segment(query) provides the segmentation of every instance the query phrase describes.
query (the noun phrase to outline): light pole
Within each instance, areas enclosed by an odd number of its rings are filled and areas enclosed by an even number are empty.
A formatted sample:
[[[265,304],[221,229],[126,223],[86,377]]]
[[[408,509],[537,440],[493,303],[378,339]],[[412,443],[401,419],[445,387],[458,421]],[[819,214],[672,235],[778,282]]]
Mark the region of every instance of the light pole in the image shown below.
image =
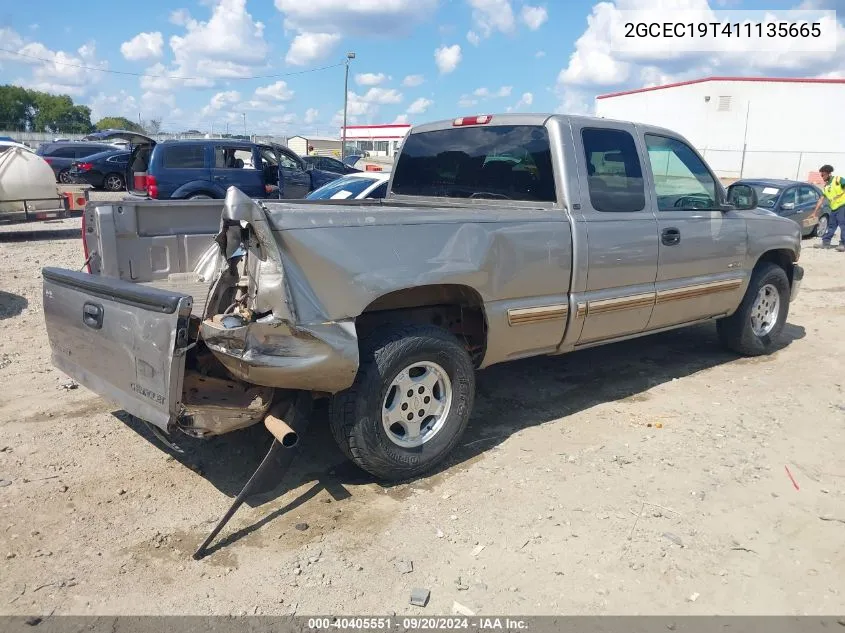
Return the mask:
[[[354,52],[348,52],[346,56],[345,67],[344,99],[343,123],[342,134],[341,160],[345,160],[346,142],[347,115],[348,99],[348,84],[349,64],[352,59],[355,59],[356,55]]]
[[[246,114],[244,113],[242,113],[243,120],[244,126],[244,135],[247,136],[246,118]]]

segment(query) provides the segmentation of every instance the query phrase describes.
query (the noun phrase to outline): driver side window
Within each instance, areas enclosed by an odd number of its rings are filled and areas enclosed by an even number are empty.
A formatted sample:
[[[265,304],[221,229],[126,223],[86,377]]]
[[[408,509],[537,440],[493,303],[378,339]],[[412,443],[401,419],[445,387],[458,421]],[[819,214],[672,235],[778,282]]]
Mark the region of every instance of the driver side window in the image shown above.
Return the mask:
[[[654,179],[658,207],[659,211],[717,209],[716,183],[704,164],[689,146],[676,139],[656,135],[646,134],[645,139]]]

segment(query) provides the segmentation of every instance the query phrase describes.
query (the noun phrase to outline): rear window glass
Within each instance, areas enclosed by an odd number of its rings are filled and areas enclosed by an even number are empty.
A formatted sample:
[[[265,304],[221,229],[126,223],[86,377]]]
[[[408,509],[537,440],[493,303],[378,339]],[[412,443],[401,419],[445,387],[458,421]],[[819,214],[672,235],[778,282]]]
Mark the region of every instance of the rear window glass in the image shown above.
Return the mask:
[[[165,168],[201,168],[205,166],[205,148],[201,145],[190,145],[186,146],[172,146],[162,148],[165,150],[163,163]]]
[[[548,134],[544,126],[484,126],[448,129],[409,135],[405,140],[395,170],[392,190],[395,194],[441,197],[497,199],[551,202],[555,201],[555,187]]]

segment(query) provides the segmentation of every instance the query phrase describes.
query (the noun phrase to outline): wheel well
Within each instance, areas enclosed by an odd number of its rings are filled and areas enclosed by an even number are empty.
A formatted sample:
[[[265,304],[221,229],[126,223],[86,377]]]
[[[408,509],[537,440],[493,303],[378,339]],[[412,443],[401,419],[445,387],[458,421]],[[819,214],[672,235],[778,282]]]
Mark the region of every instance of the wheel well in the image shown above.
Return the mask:
[[[378,328],[398,322],[434,325],[450,331],[462,341],[477,367],[480,363],[486,350],[487,334],[487,323],[482,297],[471,287],[455,284],[436,284],[398,290],[384,295],[371,302],[356,320],[356,328],[359,339],[364,339]]]
[[[794,253],[788,249],[776,249],[765,252],[759,259],[755,267],[756,269],[764,262],[772,263],[782,268],[786,272],[791,286],[793,279],[793,265],[795,261]]]

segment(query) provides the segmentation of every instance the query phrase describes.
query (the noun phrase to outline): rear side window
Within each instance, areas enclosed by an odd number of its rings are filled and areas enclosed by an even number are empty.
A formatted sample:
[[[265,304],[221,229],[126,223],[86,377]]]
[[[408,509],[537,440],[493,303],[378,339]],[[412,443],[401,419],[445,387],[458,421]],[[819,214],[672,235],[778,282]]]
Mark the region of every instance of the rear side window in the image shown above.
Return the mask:
[[[163,166],[166,168],[203,168],[205,165],[205,147],[201,145],[189,145],[183,146],[175,145],[170,147],[164,146],[164,153]]]
[[[395,194],[437,197],[495,199],[546,202],[555,202],[555,185],[548,134],[545,127],[536,125],[503,126],[484,126],[447,129],[409,135],[406,139],[395,168],[392,190]]]
[[[641,163],[638,156],[634,138],[627,131],[608,129],[583,129],[582,134],[588,177],[588,186],[591,204],[595,210],[603,212],[636,212],[645,209],[645,194]]]
[[[58,158],[77,158],[76,148],[72,147],[58,147],[47,152],[46,155]]]

